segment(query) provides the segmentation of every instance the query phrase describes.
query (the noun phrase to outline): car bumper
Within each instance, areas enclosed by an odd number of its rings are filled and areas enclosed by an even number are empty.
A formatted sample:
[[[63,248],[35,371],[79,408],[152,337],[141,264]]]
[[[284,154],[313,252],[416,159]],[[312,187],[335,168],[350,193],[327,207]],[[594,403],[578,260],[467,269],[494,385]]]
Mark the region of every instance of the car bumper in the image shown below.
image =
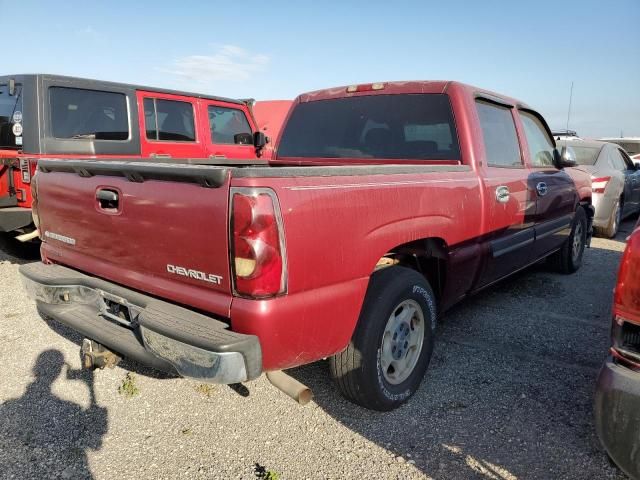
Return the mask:
[[[610,357],[605,363],[600,372],[597,383],[595,402],[595,416],[596,430],[601,441],[608,454],[619,467],[632,478],[640,480],[640,373],[614,363]]]
[[[593,226],[600,228],[607,228],[611,221],[611,217],[613,213],[618,197],[602,194],[594,194],[593,202],[595,209],[595,213],[593,221]]]
[[[262,355],[260,343],[256,336],[232,332],[224,322],[59,265],[46,265],[41,262],[19,267],[22,279],[29,296],[35,300],[41,313],[120,354],[163,371],[175,371],[183,376],[211,383],[231,384],[257,378],[262,372]]]
[[[11,232],[27,226],[32,223],[32,216],[31,209],[13,206],[13,207],[0,208],[0,232]]]

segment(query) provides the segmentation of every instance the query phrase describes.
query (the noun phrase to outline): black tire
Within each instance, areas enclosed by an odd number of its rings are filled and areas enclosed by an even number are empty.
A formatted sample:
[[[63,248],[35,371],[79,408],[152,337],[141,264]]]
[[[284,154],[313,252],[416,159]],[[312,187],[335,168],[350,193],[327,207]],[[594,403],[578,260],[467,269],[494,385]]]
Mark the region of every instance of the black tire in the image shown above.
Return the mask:
[[[576,211],[570,235],[565,241],[560,250],[548,257],[549,262],[553,269],[561,273],[568,274],[576,272],[582,264],[583,256],[586,243],[587,233],[587,219],[585,211],[582,207],[578,207]],[[580,245],[577,252],[574,252],[574,241],[579,236]]]
[[[614,238],[617,234],[619,230],[620,225],[622,221],[623,201],[621,197],[616,204],[615,208],[611,215],[611,217],[607,226],[595,229],[597,234],[602,237],[609,238]]]
[[[433,349],[434,330],[437,316],[435,296],[426,279],[416,271],[403,267],[396,266],[383,269],[372,275],[357,325],[351,341],[346,350],[330,358],[330,372],[342,394],[354,403],[373,410],[388,411],[396,408],[408,400],[417,390],[428,367]],[[397,384],[388,383],[381,366],[382,341],[387,323],[393,314],[401,308],[401,304],[407,301],[421,310],[423,329],[422,346],[412,370],[408,368],[405,372],[411,372],[405,380]],[[410,329],[415,331],[414,321],[412,316]]]

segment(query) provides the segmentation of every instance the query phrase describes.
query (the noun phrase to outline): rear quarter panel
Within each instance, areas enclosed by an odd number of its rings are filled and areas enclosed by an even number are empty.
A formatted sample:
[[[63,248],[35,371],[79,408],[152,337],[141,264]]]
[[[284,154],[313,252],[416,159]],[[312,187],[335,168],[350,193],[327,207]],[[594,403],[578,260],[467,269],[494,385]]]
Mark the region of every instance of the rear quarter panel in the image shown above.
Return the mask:
[[[264,365],[266,369],[283,368],[316,360],[333,354],[346,347],[355,327],[370,277],[378,260],[396,246],[419,239],[431,237],[440,238],[452,246],[477,237],[481,229],[481,209],[479,179],[473,171],[443,172],[416,175],[377,175],[256,179],[234,179],[233,186],[272,187],[276,192],[283,213],[288,265],[288,296],[268,300],[233,299],[230,320],[235,331],[258,334],[263,345]]]

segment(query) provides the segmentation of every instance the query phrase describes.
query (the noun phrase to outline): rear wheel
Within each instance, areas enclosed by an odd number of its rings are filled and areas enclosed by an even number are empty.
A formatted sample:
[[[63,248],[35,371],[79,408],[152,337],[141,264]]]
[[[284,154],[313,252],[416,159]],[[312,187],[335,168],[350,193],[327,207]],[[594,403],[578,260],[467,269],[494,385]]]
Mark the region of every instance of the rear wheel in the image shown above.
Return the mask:
[[[549,257],[549,261],[553,268],[558,271],[566,274],[573,273],[581,267],[587,236],[587,219],[585,211],[582,207],[578,207],[576,211],[570,235],[565,241],[560,249]]]
[[[353,402],[370,409],[388,411],[398,407],[414,394],[421,382],[429,363],[433,348],[433,340],[436,317],[435,297],[429,285],[423,276],[413,270],[402,267],[389,267],[372,275],[356,330],[347,349],[330,359],[330,371],[343,395]]]
[[[609,225],[604,232],[605,236],[609,238],[615,237],[619,230],[620,225],[622,220],[622,215],[623,209],[622,198],[616,202],[616,203],[610,219]]]

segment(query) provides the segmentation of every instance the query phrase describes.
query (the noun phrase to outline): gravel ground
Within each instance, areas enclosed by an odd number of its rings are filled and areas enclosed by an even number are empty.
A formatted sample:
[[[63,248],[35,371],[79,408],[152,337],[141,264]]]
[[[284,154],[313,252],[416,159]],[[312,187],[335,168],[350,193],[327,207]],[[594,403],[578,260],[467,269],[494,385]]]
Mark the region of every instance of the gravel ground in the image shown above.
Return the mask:
[[[623,243],[634,222],[628,220],[615,240],[595,239],[582,268],[576,275],[562,276],[536,266],[461,304],[447,315],[438,329],[438,339],[430,368],[419,392],[403,408],[384,414],[365,410],[343,400],[328,378],[327,365],[321,362],[291,371],[294,376],[314,389],[315,400],[301,408],[262,378],[235,389],[225,386],[206,387],[187,380],[162,376],[132,363],[92,373],[80,370],[78,346],[81,339],[71,331],[42,320],[24,293],[18,277],[18,265],[28,260],[15,258],[15,250],[3,240],[0,258],[0,358],[5,374],[0,377],[0,478],[260,478],[255,464],[283,479],[324,478],[479,478],[502,479],[529,478],[623,478],[608,462],[595,435],[592,417],[592,401],[597,371],[607,351],[612,291]],[[131,397],[118,392],[130,370],[135,377],[127,385],[138,392]]]

